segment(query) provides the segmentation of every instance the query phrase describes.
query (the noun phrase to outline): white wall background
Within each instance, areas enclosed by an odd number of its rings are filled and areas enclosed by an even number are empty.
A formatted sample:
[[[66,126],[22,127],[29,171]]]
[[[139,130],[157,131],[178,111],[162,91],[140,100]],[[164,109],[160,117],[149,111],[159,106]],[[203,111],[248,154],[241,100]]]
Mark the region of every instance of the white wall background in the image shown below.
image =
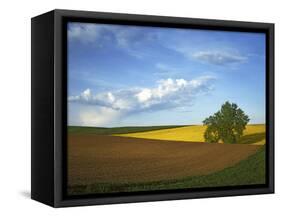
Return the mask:
[[[1,11],[0,16],[0,100],[1,104],[0,109],[0,148],[0,216],[18,216],[22,215],[35,216],[134,216],[224,216],[230,217],[235,216],[278,216],[281,212],[280,208],[281,190],[279,184],[281,180],[280,166],[281,162],[280,148],[281,136],[278,132],[281,128],[280,112],[276,112],[276,194],[272,195],[248,196],[161,202],[84,207],[57,209],[53,209],[29,199],[30,185],[30,18],[55,8],[97,11],[117,12],[176,16],[233,20],[268,22],[276,22],[276,42],[275,46],[276,60],[276,111],[281,110],[281,103],[278,94],[281,90],[281,77],[279,73],[280,69],[280,57],[281,19],[279,1],[275,0],[262,1],[258,0],[253,1],[237,0],[230,1],[222,0],[213,0],[209,1],[199,0],[153,0],[86,0],[82,1],[76,0],[47,0],[43,1],[29,0],[17,1],[13,0],[7,1],[2,0],[0,4]]]

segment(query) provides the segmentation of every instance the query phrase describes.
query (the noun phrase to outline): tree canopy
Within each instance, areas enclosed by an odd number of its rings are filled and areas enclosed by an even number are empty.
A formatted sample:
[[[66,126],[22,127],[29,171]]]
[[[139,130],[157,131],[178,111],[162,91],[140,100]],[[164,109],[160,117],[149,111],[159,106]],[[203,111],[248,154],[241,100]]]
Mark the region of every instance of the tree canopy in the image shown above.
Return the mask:
[[[244,112],[243,110],[238,107],[235,103],[231,103],[227,101],[222,105],[220,110],[204,120],[203,124],[207,126],[207,128],[204,134],[205,141],[208,142],[215,143],[221,141],[225,143],[237,143],[243,134],[244,129],[245,130],[246,126],[250,119]]]

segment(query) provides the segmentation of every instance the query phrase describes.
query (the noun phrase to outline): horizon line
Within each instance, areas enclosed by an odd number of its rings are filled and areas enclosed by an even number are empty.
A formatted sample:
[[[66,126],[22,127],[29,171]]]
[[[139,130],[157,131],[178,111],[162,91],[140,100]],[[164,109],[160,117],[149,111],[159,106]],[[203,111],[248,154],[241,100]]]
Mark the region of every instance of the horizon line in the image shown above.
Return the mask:
[[[132,125],[116,126],[109,127],[103,126],[87,126],[71,125],[67,125],[67,127],[80,127],[95,128],[93,127],[98,128],[113,128],[130,127],[151,127],[168,126],[177,126],[181,127],[188,126],[205,126],[202,124],[185,124],[187,125],[181,124],[180,125],[174,124],[168,124],[166,125]],[[249,125],[266,125],[266,123],[249,123],[251,124],[246,124]]]

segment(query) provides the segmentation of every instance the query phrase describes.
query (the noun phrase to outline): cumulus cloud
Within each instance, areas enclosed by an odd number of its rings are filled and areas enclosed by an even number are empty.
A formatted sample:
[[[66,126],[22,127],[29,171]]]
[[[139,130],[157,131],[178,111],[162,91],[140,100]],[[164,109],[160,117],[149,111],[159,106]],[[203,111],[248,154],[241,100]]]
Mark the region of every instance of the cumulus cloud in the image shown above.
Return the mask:
[[[84,125],[87,121],[91,125],[99,125],[107,123],[110,120],[118,119],[126,115],[131,115],[139,112],[156,111],[167,109],[180,108],[185,108],[190,106],[194,98],[197,96],[208,93],[212,88],[212,81],[215,78],[208,76],[203,76],[192,80],[178,79],[172,79],[170,78],[157,81],[155,86],[151,88],[143,87],[145,88],[132,88],[115,91],[98,93],[95,94],[88,88],[78,95],[69,97],[68,99],[69,103],[78,103],[92,106],[92,110],[82,113],[80,118]]]
[[[199,51],[201,52],[197,52],[192,55],[193,58],[206,63],[217,65],[224,65],[228,64],[239,63],[243,62],[247,60],[247,58],[238,54],[231,53],[227,52],[215,51]]]

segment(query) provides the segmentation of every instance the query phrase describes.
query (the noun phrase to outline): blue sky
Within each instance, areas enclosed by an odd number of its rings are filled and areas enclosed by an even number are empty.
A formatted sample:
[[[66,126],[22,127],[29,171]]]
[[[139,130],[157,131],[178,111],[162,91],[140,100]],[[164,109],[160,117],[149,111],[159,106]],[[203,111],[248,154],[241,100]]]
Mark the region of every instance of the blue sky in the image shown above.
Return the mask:
[[[68,124],[82,126],[101,126],[106,127],[123,126],[202,124],[203,120],[218,110],[225,101],[237,103],[250,118],[250,123],[265,123],[265,35],[261,33],[252,33],[166,28],[81,23],[68,23]]]

